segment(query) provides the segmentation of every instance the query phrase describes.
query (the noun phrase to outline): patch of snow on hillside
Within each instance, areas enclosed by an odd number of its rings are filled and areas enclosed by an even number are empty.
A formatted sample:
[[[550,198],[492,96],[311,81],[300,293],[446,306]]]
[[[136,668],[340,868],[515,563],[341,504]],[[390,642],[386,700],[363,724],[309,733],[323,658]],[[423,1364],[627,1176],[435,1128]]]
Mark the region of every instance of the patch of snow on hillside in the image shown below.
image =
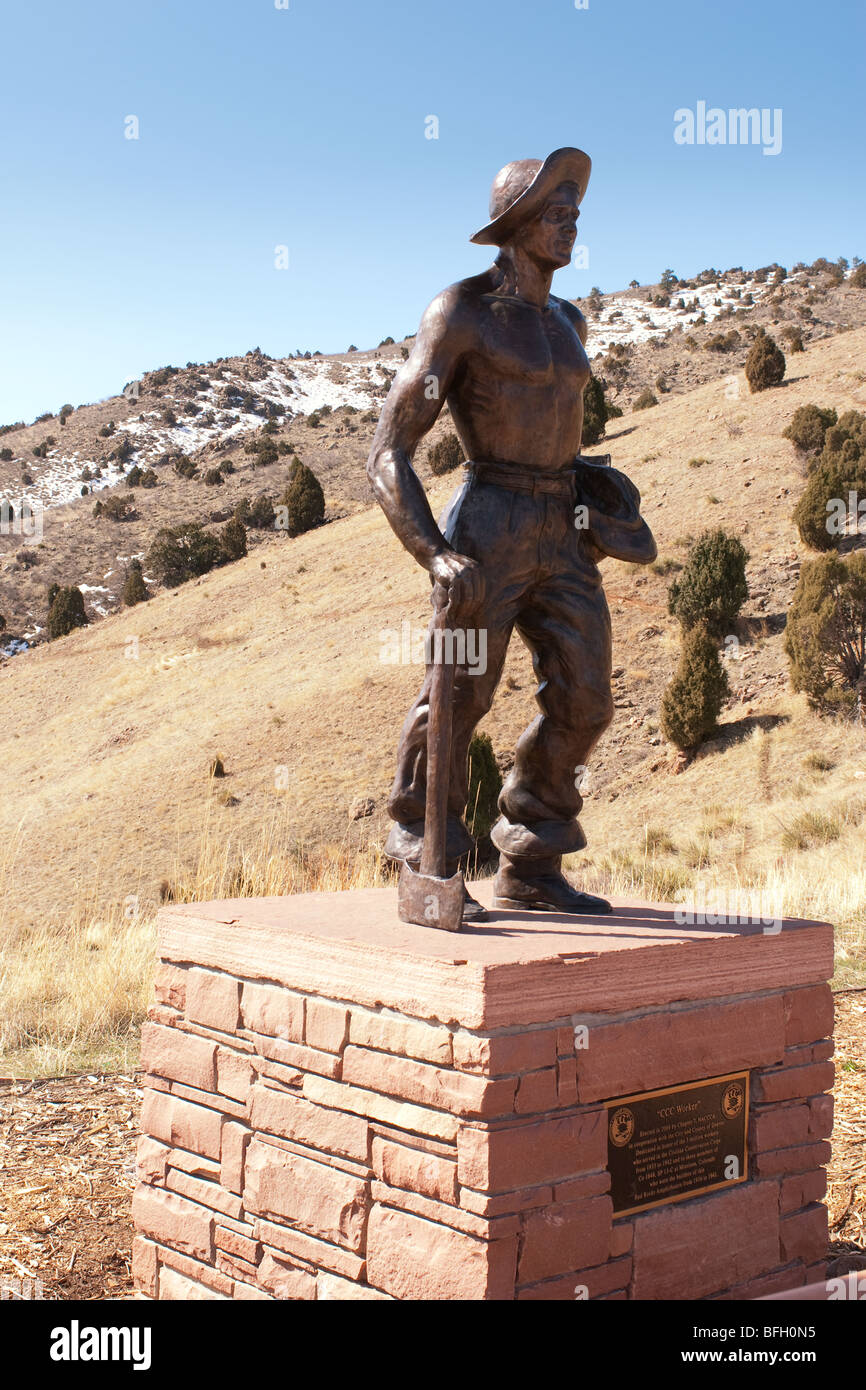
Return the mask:
[[[0,657],[11,657],[29,649],[29,643],[23,639],[11,638],[4,643],[0,643]]]
[[[166,453],[184,454],[189,455],[204,447],[213,439],[235,433],[237,429],[225,430],[215,423],[211,425],[198,424],[193,422],[172,426],[162,423],[148,423],[148,415],[153,422],[161,422],[161,412],[151,410],[137,419],[117,426],[117,432],[123,431],[139,442],[140,462],[148,462]],[[250,422],[245,428],[252,429],[261,425],[262,420],[260,416],[248,415],[240,418]],[[177,400],[178,411],[183,411],[183,401]]]
[[[111,589],[105,586],[91,585],[83,583],[79,583],[78,588],[84,595],[101,594],[106,594],[111,595]],[[110,610],[104,603],[96,599],[91,598],[90,602],[93,609],[101,616],[106,616]]]
[[[6,500],[18,504],[26,497],[32,503],[37,502],[46,509],[66,504],[81,496],[81,486],[86,485],[91,491],[96,492],[115,485],[122,479],[133,460],[129,460],[127,464],[120,464],[115,461],[99,465],[93,460],[79,459],[77,451],[69,455],[58,455],[58,450],[52,450],[48,456],[48,466],[34,480],[33,484],[0,487],[0,501]],[[83,479],[82,475],[88,466],[92,472],[99,466],[103,472],[100,478]]]
[[[736,299],[731,292],[732,286],[715,282],[692,289],[673,290],[671,308],[653,305],[642,299],[617,294],[606,297],[601,314],[589,323],[587,353],[590,358],[606,353],[612,343],[641,343],[661,335],[681,324],[685,330],[704,313],[708,323],[718,318],[725,306],[743,307],[742,298]],[[750,291],[757,303],[769,287],[752,280],[747,280],[736,287],[744,297]],[[674,307],[680,297],[689,306],[697,300],[699,308],[683,310]],[[641,322],[642,317],[648,317],[651,322]],[[722,304],[714,304],[718,298]]]
[[[33,628],[24,632],[21,638],[7,637],[4,641],[0,641],[0,657],[12,657],[30,649],[31,645],[43,630],[40,625],[34,624]]]
[[[359,410],[369,410],[376,400],[370,391],[370,386],[379,387],[387,382],[378,359],[368,364],[335,364],[327,360],[294,360],[292,368],[296,380],[291,384],[292,408],[309,414],[325,406],[337,409],[343,406],[351,406]],[[260,391],[266,383],[259,383]],[[334,380],[335,374],[343,379]]]
[[[227,386],[277,406],[283,415],[309,414],[327,405],[334,410],[347,405],[359,410],[371,409],[377,401],[372,389],[389,385],[391,378],[385,369],[394,370],[387,359],[348,364],[322,359],[291,359],[291,367],[274,364],[260,380],[248,381],[237,373],[225,369],[223,377],[197,396],[198,403],[205,402],[216,417],[212,424],[199,423],[199,415],[186,422],[181,419],[190,399],[166,394],[165,399],[178,416],[179,423],[173,426],[162,423],[162,411],[152,410],[117,426],[118,432],[124,431],[135,439],[142,461],[152,460],[166,453],[192,454],[214,440],[242,437],[261,428],[265,417],[257,413],[239,411],[226,404],[222,394]],[[223,421],[226,414],[236,417],[228,427]]]

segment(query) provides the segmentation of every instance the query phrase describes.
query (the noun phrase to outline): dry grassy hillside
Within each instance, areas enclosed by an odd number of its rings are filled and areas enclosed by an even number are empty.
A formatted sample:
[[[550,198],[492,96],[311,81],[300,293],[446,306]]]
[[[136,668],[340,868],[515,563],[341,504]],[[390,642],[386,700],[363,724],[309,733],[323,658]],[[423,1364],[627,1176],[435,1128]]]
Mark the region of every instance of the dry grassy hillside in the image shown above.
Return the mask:
[[[147,893],[171,873],[177,846],[182,854],[209,798],[218,804],[221,830],[236,836],[278,811],[302,840],[341,840],[349,831],[349,807],[358,794],[384,802],[400,718],[420,676],[418,668],[381,664],[381,631],[425,621],[426,580],[401,550],[378,511],[368,510],[294,540],[271,537],[246,559],[6,664],[0,673],[4,713],[0,746],[6,791],[0,813],[4,845],[17,833],[28,889],[22,910],[40,915],[47,903],[68,901],[71,883],[84,883],[100,863],[105,892],[123,897],[140,879]],[[826,341],[793,361],[797,371],[780,389],[730,400],[719,382],[620,420],[604,445],[639,484],[662,558],[684,559],[689,542],[707,525],[722,525],[742,536],[750,551],[751,599],[742,631],[742,663],[732,667],[732,683],[744,692],[725,716],[731,731],[746,735],[758,717],[797,708],[787,697],[779,633],[798,570],[798,542],[789,514],[802,482],[801,464],[781,431],[796,406],[812,399],[841,409],[863,406],[864,329]],[[660,692],[675,659],[677,633],[665,610],[667,577],[606,561],[606,586],[614,620],[620,709],[597,760],[589,825],[595,844],[612,794],[651,810],[658,782],[649,769],[662,753],[654,720]],[[488,723],[497,749],[505,753],[533,710],[531,669],[517,639],[500,697]],[[715,760],[711,756],[665,787],[654,814],[664,820]],[[208,762],[221,754],[229,777],[208,787]],[[443,503],[454,484],[449,479],[431,492],[435,503]]]
[[[375,510],[365,510],[294,540],[270,535],[246,559],[5,663],[0,669],[2,798],[0,805],[0,892],[9,972],[27,951],[31,928],[55,936],[89,923],[82,947],[94,972],[123,970],[100,955],[99,918],[143,923],[135,960],[147,959],[149,913],[164,883],[214,893],[228,886],[248,861],[247,886],[288,881],[273,856],[340,858],[339,849],[381,845],[387,823],[384,810],[400,722],[421,677],[420,667],[382,664],[382,633],[427,618],[427,583]],[[788,690],[781,632],[799,566],[800,546],[789,515],[803,480],[802,463],[781,432],[796,407],[810,401],[845,409],[866,407],[866,328],[824,340],[790,361],[790,378],[778,389],[751,396],[741,375],[737,397],[721,379],[618,420],[604,446],[639,485],[660,549],[655,573],[605,561],[605,581],[614,624],[617,713],[594,761],[584,816],[590,849],[573,864],[592,883],[669,898],[699,880],[774,892],[779,909],[833,917],[838,924],[841,974],[849,980],[863,958],[866,897],[862,808],[866,806],[866,743],[862,729],[819,720]],[[667,616],[664,560],[684,560],[690,540],[712,523],[739,533],[750,551],[751,596],[738,630],[742,660],[731,667],[732,696],[719,738],[679,776],[658,731],[657,706],[677,656],[677,624]],[[503,762],[535,709],[529,656],[515,638],[494,710],[485,722]],[[351,819],[356,799],[371,798],[373,815]],[[209,862],[220,864],[217,876],[202,875],[202,837]],[[228,776],[211,780],[208,766],[219,755]],[[454,482],[443,481],[431,493],[442,504]],[[821,810],[821,830],[807,818]]]

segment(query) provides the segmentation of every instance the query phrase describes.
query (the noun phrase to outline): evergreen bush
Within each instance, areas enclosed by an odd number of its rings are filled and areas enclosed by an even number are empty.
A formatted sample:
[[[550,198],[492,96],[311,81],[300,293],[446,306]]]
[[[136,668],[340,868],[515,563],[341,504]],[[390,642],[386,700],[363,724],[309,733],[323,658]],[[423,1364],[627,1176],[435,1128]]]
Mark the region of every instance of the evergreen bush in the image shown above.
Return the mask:
[[[312,529],[323,521],[325,512],[325,499],[320,483],[311,469],[297,459],[297,467],[293,461],[288,485],[281,499],[281,503],[287,510],[287,531],[290,536],[296,536]]]
[[[850,410],[827,428],[822,451],[811,469],[806,486],[794,511],[794,520],[804,543],[817,551],[827,551],[837,548],[850,530],[851,522],[846,520],[852,495],[856,505],[866,498],[866,414]]]
[[[583,403],[584,410],[581,448],[594,446],[603,439],[608,421],[622,416],[622,410],[608,401],[606,394],[607,384],[605,379],[591,375],[584,392]],[[613,354],[613,345],[610,350]]]
[[[224,526],[220,534],[220,541],[225,557],[229,561],[234,561],[241,558],[247,554],[247,533],[246,528],[241,520],[235,515]]]
[[[122,603],[129,608],[149,599],[149,593],[143,578],[141,562],[134,558],[129,565],[122,592]]]
[[[192,578],[207,573],[224,560],[224,555],[218,538],[205,530],[199,523],[185,523],[173,528],[162,528],[158,531],[147,557],[147,567],[166,587],[173,588]]]
[[[478,839],[482,839],[488,835],[498,816],[498,798],[502,788],[502,778],[496,761],[490,736],[485,733],[474,733],[468,751],[468,793],[466,822],[471,834]]]
[[[79,627],[87,625],[83,594],[79,588],[74,586],[66,587],[53,586],[48,592],[51,596],[47,622],[48,639],[53,640],[64,636]]]
[[[455,469],[463,462],[463,450],[455,433],[451,432],[443,435],[428,451],[428,463],[433,474],[439,476]]]
[[[794,413],[789,423],[783,432],[783,436],[793,442],[799,450],[818,453],[823,449],[826,432],[830,426],[837,424],[837,414],[833,408],[822,408],[811,403],[798,408]]]
[[[704,626],[696,626],[684,633],[679,664],[674,677],[663,694],[661,706],[661,725],[665,738],[681,750],[691,750],[714,732],[725,699],[729,692],[728,678],[721,663],[715,640]]]
[[[668,611],[677,618],[686,631],[702,624],[715,637],[729,633],[748,594],[745,570],[748,554],[740,540],[721,529],[705,532],[691,548],[686,564],[680,576],[671,583],[668,594]]]
[[[786,365],[784,354],[773,339],[768,335],[764,329],[760,327],[745,362],[745,373],[751,392],[755,393],[777,385],[784,379]]]
[[[198,468],[188,456],[184,455],[179,455],[174,461],[173,465],[175,470],[178,475],[189,480],[195,477],[198,472]]]
[[[785,645],[793,688],[805,693],[812,707],[825,712],[853,712],[856,708],[863,720],[866,697],[866,552],[860,550],[845,559],[833,553],[804,563],[787,617]]]

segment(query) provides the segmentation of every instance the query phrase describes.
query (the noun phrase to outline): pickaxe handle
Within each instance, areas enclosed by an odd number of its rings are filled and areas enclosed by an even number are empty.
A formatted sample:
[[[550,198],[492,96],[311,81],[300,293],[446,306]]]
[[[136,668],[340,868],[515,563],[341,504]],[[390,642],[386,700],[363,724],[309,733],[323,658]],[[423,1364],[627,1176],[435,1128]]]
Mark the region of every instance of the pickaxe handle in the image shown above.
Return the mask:
[[[433,669],[428,707],[426,800],[424,833],[419,873],[445,879],[448,801],[451,769],[452,700],[455,672],[453,643],[446,644],[448,593],[444,586],[437,583],[433,589],[434,620],[431,633]]]

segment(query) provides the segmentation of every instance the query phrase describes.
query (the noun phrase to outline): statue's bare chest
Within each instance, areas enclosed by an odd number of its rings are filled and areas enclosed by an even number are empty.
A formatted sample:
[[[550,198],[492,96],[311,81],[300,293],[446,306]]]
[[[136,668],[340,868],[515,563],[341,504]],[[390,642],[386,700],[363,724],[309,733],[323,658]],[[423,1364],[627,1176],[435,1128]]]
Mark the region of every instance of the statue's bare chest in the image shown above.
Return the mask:
[[[473,355],[473,375],[508,381],[521,381],[530,386],[580,393],[588,380],[590,372],[588,359],[575,328],[555,303],[543,311],[514,298],[491,295],[482,299],[477,350]]]

